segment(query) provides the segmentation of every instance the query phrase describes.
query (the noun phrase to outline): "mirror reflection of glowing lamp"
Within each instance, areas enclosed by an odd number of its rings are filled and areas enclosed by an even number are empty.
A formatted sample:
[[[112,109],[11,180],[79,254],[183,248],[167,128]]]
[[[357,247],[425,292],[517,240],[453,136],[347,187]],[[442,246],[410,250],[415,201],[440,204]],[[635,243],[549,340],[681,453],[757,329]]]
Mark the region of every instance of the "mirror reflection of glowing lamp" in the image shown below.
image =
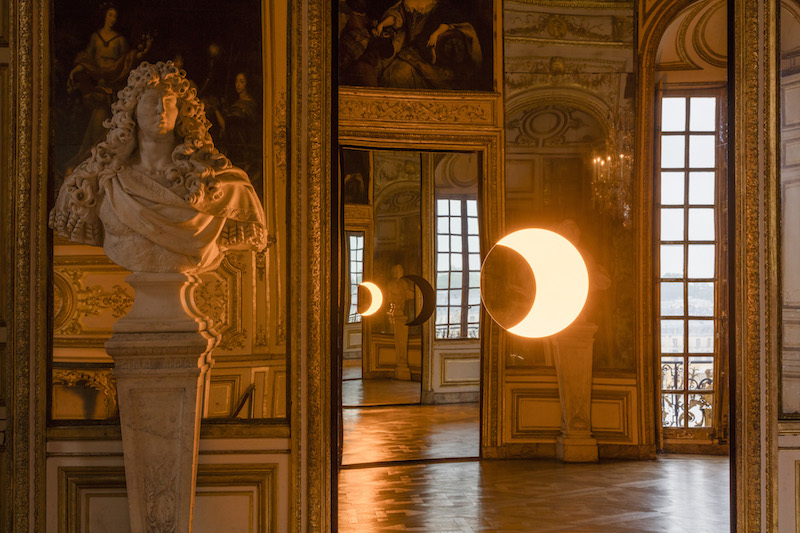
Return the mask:
[[[501,238],[487,255],[481,269],[481,296],[485,307],[493,320],[512,334],[529,338],[538,338],[550,336],[569,326],[580,314],[587,299],[589,282],[588,273],[584,260],[579,252],[567,239],[551,231],[538,228],[530,228],[517,231]]]
[[[371,282],[366,282],[360,283],[358,294],[358,308],[359,314],[363,317],[371,316],[379,310],[383,303],[383,297],[382,292],[378,286]],[[362,304],[362,301],[367,300],[361,297],[366,292],[369,296],[369,305]]]

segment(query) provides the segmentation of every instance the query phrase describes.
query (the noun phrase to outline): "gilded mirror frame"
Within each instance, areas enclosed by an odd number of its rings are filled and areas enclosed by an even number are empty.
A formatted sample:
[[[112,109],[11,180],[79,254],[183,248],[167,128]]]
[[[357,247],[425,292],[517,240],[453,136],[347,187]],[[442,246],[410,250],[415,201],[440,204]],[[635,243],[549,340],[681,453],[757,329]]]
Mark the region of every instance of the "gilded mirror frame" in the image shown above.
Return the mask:
[[[338,142],[339,146],[384,150],[402,150],[446,152],[469,152],[479,154],[478,210],[480,215],[481,249],[482,257],[487,253],[491,244],[501,237],[504,225],[504,202],[503,159],[498,157],[503,140],[502,131],[472,130],[460,127],[444,127],[438,132],[389,128],[373,129],[347,122],[340,125],[338,132]],[[501,329],[481,310],[481,395],[483,406],[481,417],[481,454],[486,447],[498,442],[499,422],[492,412],[497,413],[497,399],[492,397],[491,391],[499,389],[499,357],[502,338]],[[423,337],[423,354],[422,391],[432,389],[433,373],[430,368],[433,340],[431,335],[426,333]],[[428,332],[429,323],[422,327]],[[427,202],[423,197],[423,208]]]

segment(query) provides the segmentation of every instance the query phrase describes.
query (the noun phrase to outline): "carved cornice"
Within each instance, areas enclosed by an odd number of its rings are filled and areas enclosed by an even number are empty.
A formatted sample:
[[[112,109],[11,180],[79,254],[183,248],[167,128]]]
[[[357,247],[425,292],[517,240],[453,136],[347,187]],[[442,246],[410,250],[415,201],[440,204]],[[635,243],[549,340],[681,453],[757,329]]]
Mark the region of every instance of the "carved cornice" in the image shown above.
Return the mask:
[[[473,93],[439,92],[438,94],[428,91],[416,91],[412,93],[395,90],[379,90],[344,88],[339,92],[339,124],[374,122],[390,125],[405,124],[426,124],[436,126],[452,124],[479,126],[490,126],[496,123],[498,99],[495,94],[481,95]]]

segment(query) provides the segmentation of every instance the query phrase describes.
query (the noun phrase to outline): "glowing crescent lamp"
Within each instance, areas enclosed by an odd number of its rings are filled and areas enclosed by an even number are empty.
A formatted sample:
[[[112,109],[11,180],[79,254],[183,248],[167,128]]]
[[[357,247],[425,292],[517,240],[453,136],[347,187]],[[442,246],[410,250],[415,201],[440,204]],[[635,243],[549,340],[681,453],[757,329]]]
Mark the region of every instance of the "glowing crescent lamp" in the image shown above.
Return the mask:
[[[359,286],[365,288],[370,293],[371,297],[370,305],[364,312],[360,313],[363,316],[368,316],[372,315],[379,310],[383,302],[383,296],[379,287],[371,282],[362,282]]]
[[[581,254],[567,239],[551,231],[538,228],[529,228],[512,233],[501,239],[486,256],[481,272],[481,293],[487,310],[494,320],[512,334],[530,338],[538,338],[550,336],[569,326],[581,312],[587,299],[589,282],[587,269]],[[502,276],[487,274],[487,266],[493,253],[498,256],[505,254],[508,263]],[[516,307],[523,311],[515,314],[492,308],[490,302],[498,302],[494,307]],[[512,293],[514,279],[530,279],[528,284],[521,282],[517,284],[517,298]],[[510,326],[497,317],[515,317]],[[531,297],[533,301],[528,309],[526,303]],[[507,248],[505,253],[497,247]],[[535,281],[535,291],[531,290]]]

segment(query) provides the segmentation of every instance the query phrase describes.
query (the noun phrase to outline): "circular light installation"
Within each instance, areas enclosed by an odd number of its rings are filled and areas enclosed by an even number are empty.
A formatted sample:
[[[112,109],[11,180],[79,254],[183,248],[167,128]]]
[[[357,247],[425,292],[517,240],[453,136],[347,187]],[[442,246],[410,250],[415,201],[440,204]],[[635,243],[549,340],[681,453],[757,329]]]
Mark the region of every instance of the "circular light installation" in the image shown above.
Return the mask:
[[[435,292],[429,282],[422,277],[417,275],[406,275],[401,279],[407,279],[413,282],[419,290],[422,296],[422,307],[417,316],[405,324],[411,326],[421,325],[431,317],[435,308]]]
[[[367,290],[371,297],[370,304],[366,310],[360,313],[363,316],[368,316],[372,315],[378,311],[382,305],[383,301],[383,297],[382,292],[378,286],[371,282],[362,282],[359,286]]]
[[[487,310],[496,322],[511,333],[528,338],[541,338],[557,333],[570,325],[583,309],[588,293],[589,282],[587,269],[581,254],[567,239],[551,231],[538,228],[529,228],[509,234],[496,243],[484,260],[481,272],[481,295]]]

